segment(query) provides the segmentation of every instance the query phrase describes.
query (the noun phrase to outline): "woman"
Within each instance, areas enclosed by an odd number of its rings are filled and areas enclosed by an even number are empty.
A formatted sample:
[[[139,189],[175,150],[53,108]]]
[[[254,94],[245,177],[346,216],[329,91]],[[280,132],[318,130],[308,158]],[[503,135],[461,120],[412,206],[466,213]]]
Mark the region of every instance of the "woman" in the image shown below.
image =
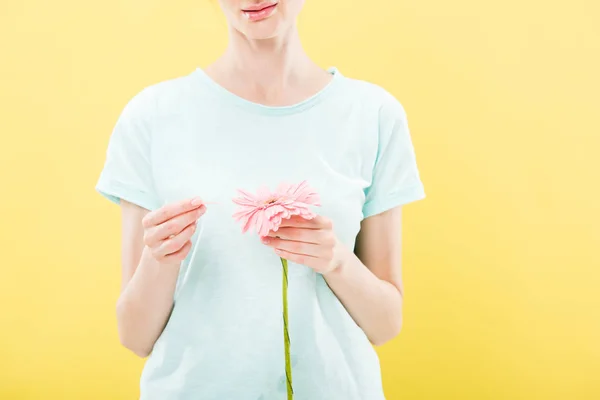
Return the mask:
[[[397,335],[401,326],[402,286],[400,267],[400,239],[401,205],[424,197],[403,107],[388,93],[373,84],[344,77],[337,69],[321,70],[302,50],[295,22],[304,0],[255,1],[249,0],[219,0],[229,25],[230,43],[225,53],[213,64],[188,75],[148,87],[130,101],[119,118],[109,144],[106,163],[98,183],[98,191],[122,207],[123,285],[117,308],[119,332],[122,344],[143,358],[149,355],[141,380],[141,399],[265,400],[286,398],[281,311],[281,256],[289,260],[289,332],[292,350],[293,382],[296,400],[347,400],[384,399],[378,360],[371,344],[381,345]],[[242,234],[231,216],[235,205],[231,202],[238,188],[252,190],[264,184],[272,188],[283,182],[297,183],[306,179],[322,198],[317,218],[309,222],[291,218],[280,230],[261,241],[255,236]]]

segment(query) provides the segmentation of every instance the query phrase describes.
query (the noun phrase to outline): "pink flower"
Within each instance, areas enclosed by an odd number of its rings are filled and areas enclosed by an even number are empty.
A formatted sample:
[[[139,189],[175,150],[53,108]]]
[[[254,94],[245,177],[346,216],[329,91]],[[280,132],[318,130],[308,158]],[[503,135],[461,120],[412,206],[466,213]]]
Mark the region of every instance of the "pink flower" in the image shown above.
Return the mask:
[[[276,191],[271,193],[265,186],[261,187],[256,195],[240,189],[237,190],[241,196],[233,199],[233,202],[239,206],[233,216],[236,221],[241,222],[243,226],[242,230],[244,233],[251,229],[255,229],[259,236],[263,237],[268,235],[269,231],[277,231],[282,221],[296,215],[306,219],[311,219],[317,216],[311,211],[309,206],[320,206],[320,199],[318,194],[308,186],[307,182],[304,181],[296,185],[284,184],[280,184]]]

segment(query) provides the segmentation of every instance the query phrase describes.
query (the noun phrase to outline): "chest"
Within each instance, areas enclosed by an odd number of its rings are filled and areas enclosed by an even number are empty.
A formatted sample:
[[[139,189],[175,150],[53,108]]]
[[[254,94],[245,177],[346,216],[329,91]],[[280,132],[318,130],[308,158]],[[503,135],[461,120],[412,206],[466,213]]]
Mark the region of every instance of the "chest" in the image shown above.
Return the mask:
[[[364,190],[370,183],[377,150],[377,125],[359,110],[332,108],[325,116],[321,113],[305,113],[280,117],[245,114],[215,108],[201,112],[186,110],[162,120],[153,136],[151,157],[155,188],[164,204],[198,195],[208,202],[219,203],[212,215],[214,225],[223,228],[223,221],[230,221],[235,206],[231,201],[239,188],[254,192],[263,184],[273,189],[281,182],[296,183],[306,179],[319,193],[323,203],[317,212],[332,219],[340,236],[351,245],[359,229],[364,201]]]

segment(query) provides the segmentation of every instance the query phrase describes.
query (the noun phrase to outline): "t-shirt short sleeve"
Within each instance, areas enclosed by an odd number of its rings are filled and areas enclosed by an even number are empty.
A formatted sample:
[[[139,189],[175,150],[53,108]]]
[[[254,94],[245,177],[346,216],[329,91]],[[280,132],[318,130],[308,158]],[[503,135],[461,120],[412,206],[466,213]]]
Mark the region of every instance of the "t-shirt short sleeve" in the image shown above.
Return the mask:
[[[377,154],[370,186],[365,189],[365,202],[363,208],[363,214],[364,218],[375,215],[404,204],[423,199],[425,194],[417,166],[415,153],[409,130],[405,111],[401,104],[389,93],[380,109],[379,120],[379,138]]]
[[[95,189],[102,195],[118,205],[121,199],[149,210],[153,210],[160,207],[153,183],[150,152],[151,140],[151,117],[153,113],[153,102],[147,92],[143,91],[128,102],[118,119],[109,141],[105,163]]]

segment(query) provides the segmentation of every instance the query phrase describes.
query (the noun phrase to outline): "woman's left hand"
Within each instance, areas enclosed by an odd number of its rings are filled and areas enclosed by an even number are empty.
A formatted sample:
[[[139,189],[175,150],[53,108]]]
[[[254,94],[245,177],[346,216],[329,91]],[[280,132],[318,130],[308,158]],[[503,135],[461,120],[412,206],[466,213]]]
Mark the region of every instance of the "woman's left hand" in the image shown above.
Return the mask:
[[[318,216],[311,220],[306,220],[300,217],[294,217],[283,221],[276,232],[271,231],[268,236],[261,239],[264,244],[275,249],[277,255],[291,262],[307,266],[319,273],[326,275],[339,268],[342,263],[345,252],[343,246],[334,234],[332,221],[324,217]]]

